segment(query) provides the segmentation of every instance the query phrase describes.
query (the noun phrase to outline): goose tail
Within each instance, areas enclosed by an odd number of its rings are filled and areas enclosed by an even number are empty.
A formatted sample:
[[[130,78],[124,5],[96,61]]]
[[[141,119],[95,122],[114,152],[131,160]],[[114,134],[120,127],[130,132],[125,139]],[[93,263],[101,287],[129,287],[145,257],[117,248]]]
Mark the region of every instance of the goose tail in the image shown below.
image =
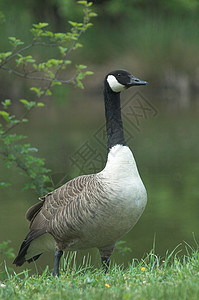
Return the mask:
[[[46,232],[46,230],[44,229],[32,229],[28,234],[22,243],[18,254],[13,262],[16,266],[20,266],[24,264],[25,261],[31,262],[34,261],[39,258],[39,257],[42,253],[43,252],[39,253],[38,252],[37,250],[34,255],[34,253],[31,254],[27,252],[31,252],[33,251],[29,251],[31,243],[35,244],[34,243],[34,241],[36,241],[39,237],[43,236]]]

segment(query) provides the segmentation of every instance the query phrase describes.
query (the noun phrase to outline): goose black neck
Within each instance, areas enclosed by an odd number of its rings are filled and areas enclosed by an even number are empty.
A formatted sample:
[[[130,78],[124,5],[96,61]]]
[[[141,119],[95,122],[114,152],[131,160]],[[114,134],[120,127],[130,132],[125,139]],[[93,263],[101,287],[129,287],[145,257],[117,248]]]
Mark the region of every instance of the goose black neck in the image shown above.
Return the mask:
[[[114,93],[105,83],[104,92],[105,112],[106,121],[107,141],[108,151],[114,146],[118,144],[122,145],[126,145],[126,143],[124,137],[123,127],[121,115],[120,98],[120,93]]]

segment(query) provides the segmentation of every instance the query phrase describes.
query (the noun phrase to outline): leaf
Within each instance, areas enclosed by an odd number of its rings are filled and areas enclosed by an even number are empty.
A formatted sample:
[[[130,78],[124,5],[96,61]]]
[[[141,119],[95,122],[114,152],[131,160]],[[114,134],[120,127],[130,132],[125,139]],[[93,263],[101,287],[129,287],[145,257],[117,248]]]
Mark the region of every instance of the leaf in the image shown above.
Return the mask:
[[[59,51],[60,49],[61,55],[65,56],[64,55],[66,54],[67,48],[65,48],[61,46],[59,46]]]
[[[41,23],[41,22],[37,24],[33,24],[33,27],[37,29],[41,29],[48,26],[50,24],[46,23]]]
[[[91,71],[87,71],[86,70],[85,75],[93,75],[95,73]]]
[[[55,78],[55,74],[51,71],[49,70],[47,71],[50,78]]]
[[[88,28],[93,26],[93,24],[92,23],[88,23],[85,25],[85,29],[89,29]]]
[[[23,123],[28,122],[28,119],[24,118],[21,120]]]
[[[46,62],[46,66],[49,68],[50,67],[59,67],[59,65],[63,63],[63,60],[54,59],[50,59]]]
[[[77,1],[77,3],[83,5],[87,5],[87,1]]]
[[[30,101],[28,104],[28,108],[31,108],[35,106],[36,104],[36,102],[34,101]]]
[[[34,101],[28,101],[25,99],[21,99],[20,102],[23,103],[26,108],[29,109],[36,105],[36,102]]]
[[[24,42],[23,42],[19,39],[18,39],[15,37],[8,37],[9,41],[10,39],[10,43],[13,47],[17,47],[16,46],[24,44]]]
[[[69,21],[68,22],[71,26],[75,27],[79,24],[77,22]]]
[[[36,93],[38,97],[39,97],[44,94],[44,91],[40,91],[42,90],[40,88],[32,87],[31,86],[30,90]]]
[[[37,102],[37,107],[44,107],[46,105],[42,102]],[[51,94],[52,94],[52,93],[51,92]]]
[[[84,88],[83,84],[80,80],[76,79],[77,85],[79,88],[84,89]]]
[[[64,64],[67,65],[72,63],[72,61],[70,60],[64,60]]]
[[[48,88],[46,91],[46,95],[49,96],[53,95],[52,94],[52,93]],[[42,104],[43,104],[43,103],[42,102]]]
[[[85,75],[85,74],[81,72],[82,73],[79,73],[77,77],[79,79],[77,80],[81,80],[84,79]]]
[[[56,41],[61,41],[62,42],[66,40],[67,39],[67,35],[63,33],[55,33],[54,36]]]
[[[97,17],[98,16],[95,12],[91,12],[87,15],[90,17]]]
[[[35,62],[35,59],[31,58],[27,59],[26,58],[26,62],[33,63]]]
[[[52,85],[51,83],[52,86],[58,85],[62,85],[63,84],[59,81],[52,81]]]
[[[79,64],[81,65],[77,65],[78,70],[79,69],[84,69],[88,67],[85,65]]]
[[[35,62],[35,58],[34,60],[31,55],[25,56],[23,56],[20,54],[17,55],[21,58],[17,59],[16,58],[16,63],[19,64],[23,63],[25,65],[28,63],[34,63]]]
[[[10,104],[11,106],[11,100],[9,99],[5,99],[5,100],[1,102],[4,108],[7,109]]]
[[[28,107],[28,103],[30,103],[25,99],[21,99],[20,102],[23,103],[26,108]]]
[[[6,52],[4,52],[0,53],[0,57],[1,61],[6,59],[8,57],[12,55],[12,52],[10,51]]]
[[[8,113],[5,111],[0,111],[0,115],[8,122],[10,122],[10,118],[8,117],[10,116],[9,113]]]
[[[46,36],[47,37],[53,38],[54,35],[53,32],[49,31],[44,31],[42,34],[42,36]]]
[[[5,102],[4,102],[6,106],[9,106],[11,104],[11,100],[9,99],[5,99]]]
[[[84,46],[80,43],[76,43],[75,45],[75,49],[76,49]]]

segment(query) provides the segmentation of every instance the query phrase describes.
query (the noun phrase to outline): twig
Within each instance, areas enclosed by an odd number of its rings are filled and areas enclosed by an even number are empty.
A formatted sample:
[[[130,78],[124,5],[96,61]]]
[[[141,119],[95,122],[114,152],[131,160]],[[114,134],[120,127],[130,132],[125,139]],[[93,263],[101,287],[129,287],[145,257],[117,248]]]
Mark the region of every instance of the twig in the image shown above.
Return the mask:
[[[1,67],[8,63],[9,62],[15,57],[19,54],[29,49],[34,46],[44,46],[48,47],[46,46],[55,47],[59,45],[57,44],[51,43],[47,44],[49,43],[39,42],[32,42],[32,43],[20,49],[16,52],[11,55],[3,61],[0,65],[0,67]]]
[[[24,114],[19,118],[19,122],[13,124],[4,131],[1,135],[2,136],[6,135],[8,132],[16,126],[20,124],[23,119],[31,112],[34,107],[32,106],[30,109],[26,110]]]
[[[75,76],[72,78],[68,80],[62,80],[54,78],[42,77],[36,77],[27,75],[27,73],[21,73],[15,70],[8,67],[2,66],[1,67],[1,68],[7,71],[16,75],[17,76],[28,79],[42,81],[47,81],[49,82],[58,81],[64,84],[68,84],[72,82],[73,81]],[[60,69],[61,68],[57,69],[60,70]],[[56,75],[57,71],[55,74]]]

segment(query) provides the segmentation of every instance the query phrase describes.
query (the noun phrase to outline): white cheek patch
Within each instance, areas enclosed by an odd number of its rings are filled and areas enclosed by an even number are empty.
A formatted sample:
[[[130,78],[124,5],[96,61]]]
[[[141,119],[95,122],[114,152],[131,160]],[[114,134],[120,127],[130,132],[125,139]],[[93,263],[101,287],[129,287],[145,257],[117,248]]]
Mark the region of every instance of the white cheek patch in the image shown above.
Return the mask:
[[[118,82],[119,81],[115,78],[116,77],[112,75],[108,75],[107,80],[107,81],[109,85],[112,90],[112,91],[116,92],[120,92],[126,89],[125,85],[122,84]]]

